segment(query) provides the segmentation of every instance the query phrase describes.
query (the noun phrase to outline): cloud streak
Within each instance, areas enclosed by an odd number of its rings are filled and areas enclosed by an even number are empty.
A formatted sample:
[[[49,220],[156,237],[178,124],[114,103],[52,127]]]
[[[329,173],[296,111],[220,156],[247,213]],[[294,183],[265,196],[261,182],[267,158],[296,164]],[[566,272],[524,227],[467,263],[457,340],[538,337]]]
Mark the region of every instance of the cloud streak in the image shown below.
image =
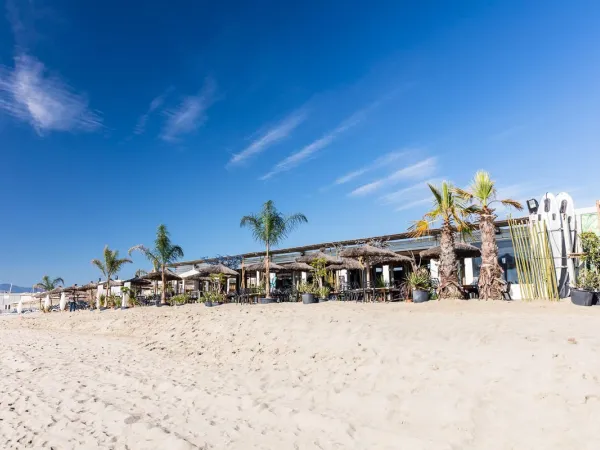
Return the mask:
[[[428,179],[430,180],[423,181],[408,187],[398,190],[382,196],[378,199],[384,204],[396,204],[402,201],[410,200],[414,200],[415,197],[421,197],[427,195],[430,191],[427,185],[430,184],[436,185],[440,183],[441,179]]]
[[[292,154],[273,167],[271,171],[261,177],[260,180],[267,180],[280,173],[291,169],[297,166],[309,158],[315,153],[327,147],[345,132],[361,123],[365,119],[368,108],[359,111],[355,113],[340,124],[335,128],[320,138],[307,145],[297,152]]]
[[[403,168],[382,179],[361,186],[352,191],[349,195],[352,196],[362,196],[373,193],[386,186],[393,185],[405,180],[414,179],[421,179],[433,175],[437,168],[437,158],[431,157],[412,165],[404,168]]]
[[[362,168],[348,173],[342,176],[337,178],[334,183],[336,185],[340,185],[345,184],[371,171],[385,166],[399,159],[408,153],[405,151],[395,151],[384,155],[376,159],[374,163]]]
[[[0,67],[0,109],[15,118],[31,125],[39,135],[53,131],[83,131],[88,132],[96,130],[102,127],[102,120],[99,114],[89,108],[87,96],[77,93],[71,86],[57,76],[50,75],[43,63],[31,56],[20,54],[15,58],[14,67]]]
[[[206,111],[215,102],[216,85],[214,81],[209,78],[205,82],[201,91],[198,95],[185,97],[176,108],[165,110],[166,121],[160,134],[160,138],[164,141],[170,143],[179,141],[182,135],[188,134],[197,130],[206,120]]]
[[[251,143],[249,146],[239,153],[233,155],[228,164],[229,165],[237,165],[256,155],[261,153],[269,147],[286,138],[303,122],[304,122],[307,116],[305,111],[297,111],[290,115],[273,127],[269,129],[260,137]]]
[[[157,110],[162,107],[167,97],[173,89],[170,86],[166,91],[152,100],[146,112],[139,118],[137,123],[134,129],[134,134],[139,135],[143,134],[145,131],[146,124],[150,116]]]

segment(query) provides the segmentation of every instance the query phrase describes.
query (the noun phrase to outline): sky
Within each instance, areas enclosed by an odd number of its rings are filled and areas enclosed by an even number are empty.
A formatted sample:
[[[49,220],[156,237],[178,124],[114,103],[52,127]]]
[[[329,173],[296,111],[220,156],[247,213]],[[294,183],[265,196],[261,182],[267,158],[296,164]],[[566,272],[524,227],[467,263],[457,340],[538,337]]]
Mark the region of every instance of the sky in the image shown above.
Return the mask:
[[[425,184],[446,179],[465,187],[478,168],[490,171],[502,196],[523,200],[549,192],[569,191],[578,206],[591,206],[600,195],[600,3],[596,1],[423,1],[341,2],[336,1],[266,2],[136,1],[4,0],[0,17],[0,281],[29,286],[45,275],[64,277],[66,284],[84,283],[101,276],[90,260],[101,256],[105,244],[125,255],[134,244],[152,245],[157,225],[164,222],[189,259],[262,250],[248,229],[239,228],[240,217],[258,211],[266,200],[273,200],[284,214],[303,212],[310,222],[290,234],[283,247],[402,232],[426,211],[431,201]],[[122,279],[149,265],[140,254],[119,274]]]

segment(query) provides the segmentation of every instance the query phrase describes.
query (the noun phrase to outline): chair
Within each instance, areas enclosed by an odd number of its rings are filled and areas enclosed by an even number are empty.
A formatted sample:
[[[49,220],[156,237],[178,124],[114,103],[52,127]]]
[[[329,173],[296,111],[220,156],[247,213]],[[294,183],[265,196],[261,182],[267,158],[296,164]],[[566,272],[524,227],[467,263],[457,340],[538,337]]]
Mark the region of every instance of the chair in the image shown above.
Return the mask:
[[[512,300],[511,293],[510,294],[512,282],[511,283],[510,281],[506,283],[503,292],[503,298],[506,300]]]

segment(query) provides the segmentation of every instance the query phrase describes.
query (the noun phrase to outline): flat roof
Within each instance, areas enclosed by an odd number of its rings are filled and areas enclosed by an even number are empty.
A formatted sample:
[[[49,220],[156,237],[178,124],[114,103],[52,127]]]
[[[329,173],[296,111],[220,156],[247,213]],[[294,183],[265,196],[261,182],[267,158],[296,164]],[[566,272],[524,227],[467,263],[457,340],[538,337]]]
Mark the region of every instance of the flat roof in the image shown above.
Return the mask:
[[[420,239],[412,237],[412,232],[405,232],[400,233],[339,241],[325,242],[317,244],[313,244],[302,246],[271,250],[270,255],[278,255],[290,253],[302,253],[308,251],[341,246],[347,246],[358,245],[365,242],[373,240],[390,241],[396,241],[406,239]],[[223,257],[216,257],[214,258],[209,258],[177,262],[169,265],[169,267],[174,267],[199,264],[204,263],[211,263],[221,261]],[[226,258],[254,258],[267,255],[265,251],[260,251],[241,254],[223,256]],[[437,228],[429,231],[425,236],[435,236],[441,234],[441,228]],[[497,228],[508,227],[508,220],[500,220],[495,222]],[[524,219],[527,217],[522,217],[513,219],[516,220]]]

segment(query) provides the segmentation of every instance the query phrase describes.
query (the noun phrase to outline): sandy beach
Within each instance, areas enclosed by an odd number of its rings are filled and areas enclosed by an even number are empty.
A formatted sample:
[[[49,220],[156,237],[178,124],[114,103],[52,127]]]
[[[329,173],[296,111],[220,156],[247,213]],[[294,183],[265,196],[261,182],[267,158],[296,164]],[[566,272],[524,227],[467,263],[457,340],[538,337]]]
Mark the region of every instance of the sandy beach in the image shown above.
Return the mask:
[[[222,449],[597,449],[600,438],[600,308],[579,308],[567,303],[449,302],[422,304],[297,304],[205,307],[197,304],[173,308],[138,308],[126,311],[58,313],[0,320],[1,363],[0,368],[0,447],[4,449],[37,448],[72,449]]]

